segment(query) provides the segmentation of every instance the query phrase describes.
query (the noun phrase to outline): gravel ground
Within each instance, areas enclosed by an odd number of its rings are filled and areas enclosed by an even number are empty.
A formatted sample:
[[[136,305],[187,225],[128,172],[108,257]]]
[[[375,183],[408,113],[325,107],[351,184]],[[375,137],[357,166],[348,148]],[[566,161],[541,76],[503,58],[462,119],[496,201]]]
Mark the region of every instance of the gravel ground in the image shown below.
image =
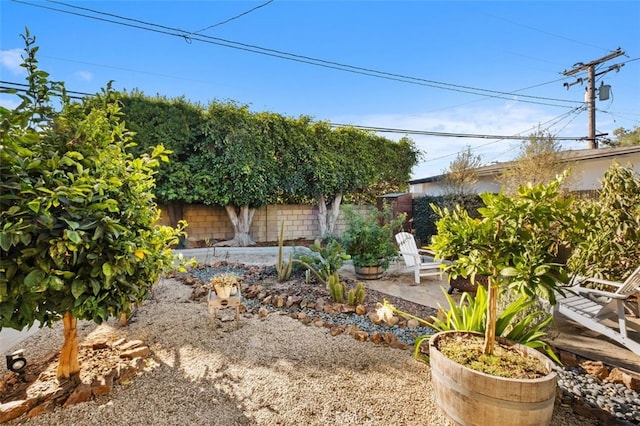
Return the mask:
[[[153,298],[140,307],[133,321],[123,329],[114,320],[99,326],[83,322],[79,326],[80,336],[141,339],[151,347],[153,362],[126,386],[116,386],[109,395],[31,419],[18,419],[6,424],[51,425],[60,424],[83,425],[242,425],[451,425],[435,407],[428,365],[413,359],[411,351],[393,349],[368,342],[361,343],[346,335],[332,337],[326,328],[309,327],[275,311],[262,319],[256,315],[243,316],[239,331],[231,320],[215,331],[209,324],[209,315],[205,304],[190,300],[192,288],[172,279],[163,279],[155,289]],[[59,323],[52,329],[45,329],[20,344],[31,357],[43,356],[62,347],[62,333]],[[596,421],[577,416],[567,408],[557,405],[552,425],[596,425]]]

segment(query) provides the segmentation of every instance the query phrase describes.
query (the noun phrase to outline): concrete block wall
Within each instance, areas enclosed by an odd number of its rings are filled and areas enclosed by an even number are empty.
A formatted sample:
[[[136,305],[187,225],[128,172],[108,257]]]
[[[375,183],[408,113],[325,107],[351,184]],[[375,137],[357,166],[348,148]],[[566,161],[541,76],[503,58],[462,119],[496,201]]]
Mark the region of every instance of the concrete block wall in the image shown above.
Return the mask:
[[[255,242],[278,242],[280,227],[284,223],[284,240],[292,240],[301,239],[312,240],[319,237],[318,214],[318,206],[306,205],[268,205],[260,208],[255,212],[250,230],[250,234]],[[234,235],[233,228],[226,211],[223,207],[200,205],[185,205],[183,209],[184,218],[188,224],[186,231],[188,235],[187,246],[194,247],[200,246],[207,241],[222,241],[232,239]],[[337,221],[335,232],[336,236],[341,236],[345,228],[342,212]],[[164,209],[160,206],[162,212],[161,223],[167,225],[169,224],[168,216]],[[362,208],[363,213],[375,207],[369,206]]]

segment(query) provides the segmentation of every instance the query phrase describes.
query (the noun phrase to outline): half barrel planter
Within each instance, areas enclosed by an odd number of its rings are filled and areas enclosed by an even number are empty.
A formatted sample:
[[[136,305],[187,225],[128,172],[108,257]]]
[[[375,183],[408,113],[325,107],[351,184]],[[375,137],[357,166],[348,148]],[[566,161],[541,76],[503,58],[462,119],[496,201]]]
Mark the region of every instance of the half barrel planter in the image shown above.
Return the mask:
[[[381,266],[377,265],[372,266],[363,266],[359,267],[354,265],[354,270],[356,278],[366,280],[375,280],[379,279],[383,276],[384,270]]]
[[[443,355],[438,348],[438,340],[446,333],[479,334],[469,332],[447,331],[434,334],[429,341],[429,350],[432,384],[434,389],[436,404],[450,420],[461,426],[493,426],[498,425],[543,426],[550,425],[553,412],[556,393],[557,375],[553,370],[553,362],[537,350],[501,338],[497,339],[499,343],[514,347],[525,356],[539,359],[549,373],[544,377],[533,379],[514,379],[499,377],[476,371],[455,362]]]

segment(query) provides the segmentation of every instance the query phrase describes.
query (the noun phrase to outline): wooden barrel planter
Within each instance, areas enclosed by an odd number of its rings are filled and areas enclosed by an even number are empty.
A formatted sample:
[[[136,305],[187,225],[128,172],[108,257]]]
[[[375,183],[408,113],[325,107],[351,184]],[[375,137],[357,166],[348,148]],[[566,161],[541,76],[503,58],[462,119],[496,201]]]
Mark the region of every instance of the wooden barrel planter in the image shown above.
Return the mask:
[[[364,266],[362,267],[354,266],[354,270],[356,278],[366,280],[373,280],[380,279],[383,275],[384,271],[381,266],[375,265],[377,266]]]
[[[540,360],[547,368],[549,373],[544,377],[536,379],[512,379],[494,376],[476,371],[451,361],[438,350],[438,339],[445,333],[468,333],[456,331],[447,331],[433,335],[429,342],[429,351],[432,381],[437,406],[453,421],[460,425],[490,426],[499,425],[538,426],[550,424],[553,412],[556,393],[557,374],[552,370],[552,362],[538,351],[500,338],[499,343],[516,345],[521,353]]]

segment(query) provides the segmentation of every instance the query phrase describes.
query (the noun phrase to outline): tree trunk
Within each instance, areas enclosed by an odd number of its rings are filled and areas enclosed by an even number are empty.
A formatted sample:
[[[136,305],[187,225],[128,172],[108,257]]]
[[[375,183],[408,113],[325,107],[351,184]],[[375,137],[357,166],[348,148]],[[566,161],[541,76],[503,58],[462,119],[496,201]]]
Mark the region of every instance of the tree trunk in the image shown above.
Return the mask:
[[[217,243],[214,246],[237,247],[243,247],[250,246],[255,244],[250,235],[249,232],[255,212],[255,208],[251,208],[247,205],[238,207],[231,205],[227,205],[225,208],[234,230],[234,239]]]
[[[68,379],[79,373],[80,369],[78,358],[77,320],[69,310],[63,317],[64,331],[64,343],[61,352],[56,375],[58,379]]]
[[[183,219],[183,204],[179,203],[172,203],[165,205],[166,209],[169,220],[170,227],[176,228],[178,226],[178,222]]]
[[[184,216],[184,211],[182,203],[171,203],[164,206],[169,219],[169,225],[173,228],[177,228],[179,221],[183,220]],[[186,248],[185,242],[186,238],[183,234],[179,238],[178,248],[181,249]]]
[[[343,194],[339,193],[330,202],[330,209],[327,208],[327,201],[324,195],[320,195],[318,198],[318,204],[319,208],[318,219],[320,235],[322,239],[323,239],[334,234],[336,221],[339,215],[340,207]]]
[[[487,316],[487,320],[485,334],[485,339],[483,351],[484,355],[492,355],[494,352],[496,336],[497,309],[498,289],[498,283],[495,278],[489,277],[488,282],[488,293]]]

